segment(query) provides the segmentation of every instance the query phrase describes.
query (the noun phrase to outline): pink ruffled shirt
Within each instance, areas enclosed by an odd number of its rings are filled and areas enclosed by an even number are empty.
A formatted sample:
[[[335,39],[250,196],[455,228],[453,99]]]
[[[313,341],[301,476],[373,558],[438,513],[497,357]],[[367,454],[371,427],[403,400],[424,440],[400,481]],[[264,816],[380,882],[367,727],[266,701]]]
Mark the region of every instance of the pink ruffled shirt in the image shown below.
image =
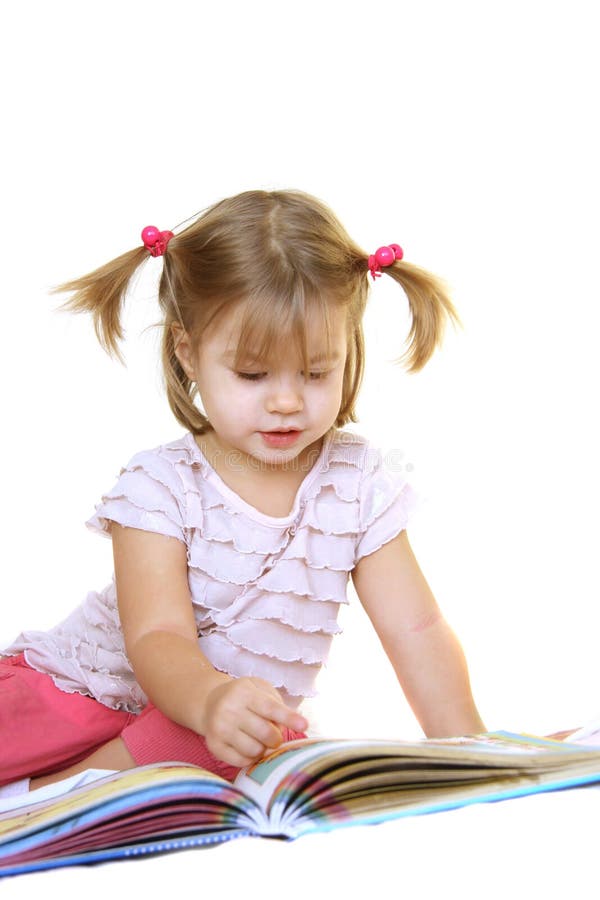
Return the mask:
[[[111,522],[171,536],[186,544],[190,589],[201,650],[216,668],[233,676],[258,676],[278,687],[289,706],[297,707],[303,698],[315,695],[315,680],[327,656],[333,636],[340,631],[337,619],[340,604],[346,604],[348,576],[360,559],[378,549],[406,527],[414,495],[403,477],[386,469],[380,452],[371,448],[365,438],[333,428],[324,439],[321,453],[299,487],[291,513],[283,518],[266,515],[244,501],[221,480],[199,449],[191,432],[172,442],[134,455],[86,525],[109,537]],[[125,652],[114,581],[100,592],[90,592],[83,603],[63,622],[47,632],[25,631],[2,654],[25,652],[26,660],[37,670],[50,674],[60,689],[88,694],[110,707],[138,713],[148,700],[136,681]]]

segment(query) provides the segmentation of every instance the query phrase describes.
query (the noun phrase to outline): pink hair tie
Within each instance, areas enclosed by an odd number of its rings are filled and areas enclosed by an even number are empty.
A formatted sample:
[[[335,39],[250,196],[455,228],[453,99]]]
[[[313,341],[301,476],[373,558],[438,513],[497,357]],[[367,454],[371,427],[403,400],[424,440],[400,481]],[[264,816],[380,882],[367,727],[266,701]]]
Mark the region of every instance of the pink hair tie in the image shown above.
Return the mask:
[[[141,231],[141,236],[144,246],[153,257],[162,256],[165,252],[170,239],[174,236],[172,231],[160,231],[154,226],[147,226]]]
[[[375,254],[369,256],[368,263],[369,269],[373,280],[381,276],[381,267],[389,267],[397,260],[403,259],[403,250],[398,244],[391,244],[378,248]]]

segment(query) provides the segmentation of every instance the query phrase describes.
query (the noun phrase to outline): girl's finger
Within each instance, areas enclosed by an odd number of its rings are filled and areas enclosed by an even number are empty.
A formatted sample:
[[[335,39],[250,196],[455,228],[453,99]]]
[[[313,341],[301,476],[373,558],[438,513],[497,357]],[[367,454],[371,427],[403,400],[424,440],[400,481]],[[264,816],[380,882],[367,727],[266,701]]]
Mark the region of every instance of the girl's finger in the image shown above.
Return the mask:
[[[219,759],[219,760],[237,768],[242,768],[251,764],[255,761],[255,757],[249,757],[239,753],[235,748],[229,745],[224,745],[218,749],[218,752],[212,754]]]
[[[251,710],[262,718],[271,721],[277,725],[286,726],[293,731],[304,732],[308,727],[308,722],[302,715],[291,709],[282,702],[266,694],[264,695],[257,695],[251,706]]]
[[[252,761],[264,755],[266,749],[264,744],[249,734],[240,730],[232,738],[230,746],[242,757],[247,760]]]
[[[283,739],[281,728],[269,719],[266,719],[250,710],[249,709],[243,719],[239,721],[239,728],[245,733],[261,743],[264,748],[270,749],[274,749],[280,745]]]

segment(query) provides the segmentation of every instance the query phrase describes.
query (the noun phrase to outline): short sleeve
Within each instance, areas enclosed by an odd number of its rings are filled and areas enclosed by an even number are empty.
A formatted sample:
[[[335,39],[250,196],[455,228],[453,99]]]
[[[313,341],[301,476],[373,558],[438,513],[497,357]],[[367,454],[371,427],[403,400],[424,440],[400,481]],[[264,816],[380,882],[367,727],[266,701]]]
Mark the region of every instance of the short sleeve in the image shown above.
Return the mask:
[[[360,487],[359,498],[359,511],[360,531],[356,545],[355,564],[363,557],[372,553],[391,540],[406,528],[412,513],[417,504],[416,494],[402,473],[393,471],[391,467],[387,466],[380,452],[369,448],[365,458],[365,473]]]
[[[158,451],[146,451],[136,455],[122,470],[114,487],[103,497],[94,514],[85,524],[91,530],[109,536],[112,521],[122,525],[174,537],[185,543],[184,496],[179,475],[170,461],[160,456]]]

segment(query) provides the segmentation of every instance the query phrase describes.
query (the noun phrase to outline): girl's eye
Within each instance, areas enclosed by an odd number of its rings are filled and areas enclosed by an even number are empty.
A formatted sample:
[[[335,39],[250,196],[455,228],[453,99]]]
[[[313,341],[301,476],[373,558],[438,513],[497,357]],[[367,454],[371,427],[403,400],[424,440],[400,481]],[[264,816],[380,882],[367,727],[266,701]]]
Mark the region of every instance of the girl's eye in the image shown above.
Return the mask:
[[[253,381],[257,381],[265,377],[267,373],[236,372],[236,376],[242,379]],[[309,372],[309,379],[314,381],[322,379],[329,373],[326,371],[315,371],[313,372]]]

